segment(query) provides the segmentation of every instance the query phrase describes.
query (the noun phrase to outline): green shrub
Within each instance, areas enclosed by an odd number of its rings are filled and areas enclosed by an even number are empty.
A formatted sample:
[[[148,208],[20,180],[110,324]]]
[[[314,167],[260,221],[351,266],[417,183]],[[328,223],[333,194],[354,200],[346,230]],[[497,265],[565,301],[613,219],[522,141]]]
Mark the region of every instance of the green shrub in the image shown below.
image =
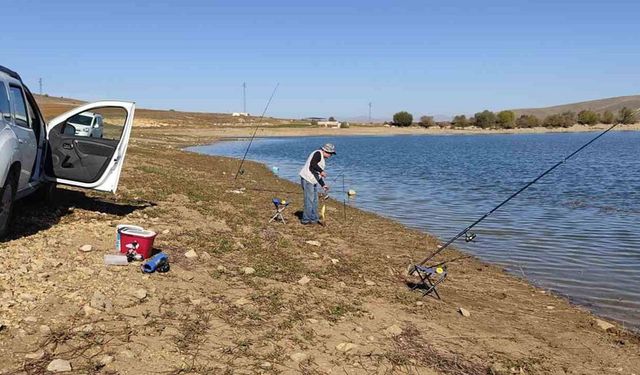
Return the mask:
[[[546,117],[543,123],[543,126],[548,127],[563,127],[567,128],[570,127],[576,123],[575,113],[571,112],[563,112],[565,113],[551,115]]]
[[[404,126],[402,127],[410,126],[413,122],[413,115],[405,111],[402,111],[397,113],[393,115],[393,121],[396,126]]]
[[[470,122],[469,121],[465,115],[457,115],[456,117],[455,115],[452,121],[452,125],[455,127],[460,127],[462,128],[470,126]]]
[[[347,122],[341,122],[340,124],[340,128],[349,128],[350,126],[351,125]]]
[[[565,121],[566,124],[569,124],[565,127],[569,127],[577,123],[577,117],[575,113],[576,112],[569,111],[565,111],[567,112],[563,112],[561,115]]]
[[[453,118],[452,123],[453,126],[462,128],[470,126],[470,122],[469,121],[466,117],[465,115],[458,115]]]
[[[623,108],[619,110],[618,118],[618,122],[622,124],[634,124],[636,121],[636,113],[632,110],[626,107],[623,107]]]
[[[554,127],[558,127],[562,126],[562,119],[561,115],[557,114],[553,114],[555,115],[550,115],[545,118],[543,122],[543,126],[549,128]]]
[[[514,127],[515,125],[515,114],[513,111],[505,110],[507,111],[502,111],[497,114],[497,116],[496,121],[498,126],[503,128],[507,128],[509,129]]]
[[[531,128],[540,126],[540,121],[536,116],[532,115],[521,115],[516,121],[516,123],[517,127],[522,128]]]
[[[577,117],[577,121],[579,124],[586,125],[594,125],[598,123],[599,119],[598,114],[590,110],[583,110],[578,113]]]
[[[601,116],[600,121],[604,124],[613,124],[614,120],[615,122],[615,117],[613,113],[612,112],[607,110]]]
[[[485,111],[477,113],[474,116],[475,121],[475,125],[483,129],[495,127],[496,125],[496,116],[493,112],[486,110]]]
[[[473,116],[468,118],[468,126],[472,127],[476,127],[476,121],[475,116],[474,118]]]
[[[434,120],[432,116],[421,116],[420,118],[419,125],[426,128],[436,126],[436,122]]]

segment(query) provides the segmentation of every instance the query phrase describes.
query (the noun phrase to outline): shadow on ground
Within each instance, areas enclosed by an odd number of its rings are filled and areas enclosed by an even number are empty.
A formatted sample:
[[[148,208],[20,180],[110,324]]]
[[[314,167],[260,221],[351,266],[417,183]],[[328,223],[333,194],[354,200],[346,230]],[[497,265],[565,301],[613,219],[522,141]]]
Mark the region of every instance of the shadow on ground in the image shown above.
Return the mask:
[[[83,192],[64,189],[57,189],[52,197],[45,199],[36,199],[29,197],[17,202],[15,207],[12,228],[7,240],[13,240],[32,235],[52,227],[58,223],[66,216],[73,212],[72,208],[123,217],[135,211],[157,205],[152,202],[118,202],[111,198],[89,196]]]

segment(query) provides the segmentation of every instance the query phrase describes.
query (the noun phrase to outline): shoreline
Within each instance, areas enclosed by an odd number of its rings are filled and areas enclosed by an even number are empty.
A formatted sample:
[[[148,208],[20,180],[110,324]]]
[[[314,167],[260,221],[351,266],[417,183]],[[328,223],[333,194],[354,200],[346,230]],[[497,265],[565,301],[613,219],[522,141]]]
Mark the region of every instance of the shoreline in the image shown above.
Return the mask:
[[[640,337],[615,324],[607,323],[562,297],[556,296],[475,257],[464,259],[451,266],[449,279],[438,288],[444,300],[425,298],[407,288],[402,275],[406,266],[435,248],[438,242],[433,236],[372,213],[348,206],[346,221],[331,220],[324,228],[298,225],[293,214],[302,204],[297,199],[285,214],[287,225],[267,223],[273,212],[272,193],[264,189],[287,192],[300,186],[276,176],[261,164],[247,160],[241,181],[234,181],[237,159],[191,153],[180,149],[201,142],[213,142],[220,137],[204,134],[137,129],[132,137],[117,197],[62,189],[59,207],[45,210],[37,205],[21,207],[18,219],[19,237],[2,245],[0,253],[2,302],[0,306],[0,373],[43,370],[54,357],[70,361],[74,371],[88,372],[92,369],[131,374],[159,371],[170,373],[220,373],[237,371],[271,373],[405,373],[452,374],[571,373],[575,374],[632,373],[640,370]],[[137,224],[158,232],[155,246],[170,255],[170,273],[143,275],[136,266],[103,267],[103,255],[112,251],[115,226],[122,223]],[[342,210],[341,202],[328,201],[328,212]],[[90,243],[95,249],[84,253],[76,249]],[[459,314],[460,306],[471,313],[469,317]],[[453,249],[447,256],[462,254]]]
[[[506,273],[516,278],[526,282],[535,288],[541,290],[546,290],[550,292],[550,288],[545,288],[526,276],[522,276],[518,274],[516,269],[512,270],[507,270],[507,265],[482,259],[477,255],[465,250],[452,246],[453,251],[472,257],[479,262],[504,269]],[[182,148],[183,151],[190,152],[205,156],[212,157],[227,158],[235,160],[239,162],[242,158],[229,156],[211,154],[190,150],[192,148],[210,146],[220,142],[247,142],[249,137],[231,137],[217,139],[202,145],[193,145]],[[582,304],[576,301],[571,295],[557,291],[553,291],[553,293],[565,299],[572,305],[579,309],[585,309],[595,316],[609,320],[623,326],[625,325],[625,321],[618,320],[613,317],[598,313],[591,308],[586,304]],[[373,210],[351,206],[351,207],[380,217],[386,220],[390,220],[410,230],[417,230],[432,238],[439,239],[436,235],[425,230],[405,224],[395,219],[393,219]],[[640,339],[640,326],[626,328],[632,334],[637,335]],[[270,170],[268,164],[264,162],[246,159],[245,162],[251,162],[263,166],[266,170]],[[325,135],[311,135],[307,136],[292,135],[288,136],[283,136],[280,138],[315,137],[325,137]],[[275,174],[274,178],[294,184],[297,183]],[[274,138],[277,136],[267,136],[257,137],[255,139],[265,139]],[[332,198],[329,199],[339,206],[342,203]],[[370,135],[373,136],[397,136],[394,134],[388,135]],[[355,134],[344,135],[345,136],[359,136]],[[634,130],[619,130],[622,131],[636,131]]]
[[[256,133],[256,138],[292,137],[357,136],[388,136],[411,135],[453,136],[474,135],[513,135],[563,133],[593,133],[605,131],[610,126],[604,125],[588,126],[578,125],[568,128],[552,128],[506,129],[496,130],[478,129],[474,130],[468,129],[455,130],[412,127],[407,128],[387,127],[377,126],[373,127],[363,126],[356,126],[344,129],[320,128],[259,127]],[[250,138],[255,130],[255,126],[245,127],[200,127],[160,127],[135,129],[151,138],[164,138],[167,133],[179,132],[180,143],[186,143],[190,145],[201,145],[207,142],[201,139],[212,139],[219,140],[229,138],[233,139],[242,138]],[[612,132],[633,132],[640,131],[640,123],[631,125],[620,125],[612,130]]]

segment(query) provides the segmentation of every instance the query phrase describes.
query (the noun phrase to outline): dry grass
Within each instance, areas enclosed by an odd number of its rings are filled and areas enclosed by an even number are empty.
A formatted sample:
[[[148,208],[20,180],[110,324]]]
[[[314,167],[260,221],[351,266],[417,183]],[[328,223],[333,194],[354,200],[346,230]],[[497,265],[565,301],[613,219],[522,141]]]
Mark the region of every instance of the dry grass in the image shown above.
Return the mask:
[[[402,368],[410,368],[418,365],[425,365],[438,371],[444,374],[459,375],[485,375],[491,372],[490,368],[480,363],[469,360],[458,354],[446,352],[437,349],[431,344],[423,338],[423,334],[414,326],[408,326],[401,335],[394,337],[394,348],[384,355],[395,366]]]
[[[531,373],[602,374],[621,367],[629,373],[640,367],[638,340],[623,331],[605,332],[593,327],[593,317],[558,298],[538,291],[526,283],[473,259],[462,259],[450,268],[450,277],[439,289],[445,301],[437,301],[408,291],[400,276],[407,264],[435,248],[437,241],[432,237],[369,213],[349,208],[346,221],[336,218],[324,227],[299,226],[291,214],[287,225],[268,224],[272,211],[271,199],[276,192],[299,191],[297,185],[277,179],[263,166],[248,162],[240,181],[232,179],[239,162],[230,159],[197,155],[180,151],[180,147],[194,139],[178,133],[165,137],[143,129],[132,141],[117,196],[107,199],[97,194],[67,193],[76,210],[63,206],[46,211],[47,226],[38,224],[42,213],[35,209],[25,210],[20,222],[37,229],[25,231],[0,252],[4,268],[20,268],[28,260],[29,269],[3,279],[2,293],[35,289],[44,298],[5,310],[10,323],[0,334],[0,361],[9,373],[42,374],[51,358],[70,359],[75,371],[85,373],[166,373],[171,374],[256,372],[279,373],[424,373],[465,374],[508,373],[513,369]],[[115,270],[102,267],[102,254],[113,247],[114,226],[125,221],[159,230],[156,247],[170,255],[171,272],[143,276],[135,266]],[[96,290],[104,292],[114,303],[113,311],[90,315],[77,314],[88,303],[86,295]],[[38,322],[52,326],[50,335],[42,336],[21,318],[35,313]],[[19,354],[44,349],[44,359],[25,362]],[[82,255],[72,250],[86,242],[95,244],[99,251]],[[142,301],[128,297],[129,289],[145,288],[149,295]],[[50,274],[46,282],[37,278],[37,261],[47,266]],[[114,355],[116,361],[103,367],[96,362],[104,354]],[[391,337],[385,330],[394,324],[403,328],[402,335]],[[336,349],[340,343],[354,343],[358,347],[349,353]],[[80,227],[89,229],[79,238],[68,237]],[[201,256],[195,260],[184,257],[186,251],[195,250]],[[456,309],[461,306],[472,312],[469,318],[462,317]],[[295,363],[290,355],[303,352],[307,358]],[[306,245],[305,240],[321,241],[322,247]],[[304,286],[297,282],[303,275],[312,280]],[[292,199],[292,207],[301,207],[298,195]],[[329,207],[341,208],[341,202],[328,201]],[[240,187],[247,188],[243,194],[228,193]],[[244,274],[243,267],[253,267],[256,273]],[[59,259],[64,264],[56,267],[49,265]],[[21,253],[38,245],[40,250]]]

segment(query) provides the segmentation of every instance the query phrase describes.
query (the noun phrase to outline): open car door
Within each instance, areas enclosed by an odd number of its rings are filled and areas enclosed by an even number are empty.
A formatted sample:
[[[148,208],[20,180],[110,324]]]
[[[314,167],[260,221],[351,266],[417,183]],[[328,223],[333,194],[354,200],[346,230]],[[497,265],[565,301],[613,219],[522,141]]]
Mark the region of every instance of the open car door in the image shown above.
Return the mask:
[[[62,184],[84,188],[115,193],[123,164],[134,118],[135,103],[118,101],[102,101],[84,105],[52,119],[47,127],[47,135],[48,145],[45,162],[45,172],[47,180]],[[102,127],[102,134],[95,136],[98,132],[92,130],[96,126]],[[101,116],[102,120],[99,125],[94,119]]]

